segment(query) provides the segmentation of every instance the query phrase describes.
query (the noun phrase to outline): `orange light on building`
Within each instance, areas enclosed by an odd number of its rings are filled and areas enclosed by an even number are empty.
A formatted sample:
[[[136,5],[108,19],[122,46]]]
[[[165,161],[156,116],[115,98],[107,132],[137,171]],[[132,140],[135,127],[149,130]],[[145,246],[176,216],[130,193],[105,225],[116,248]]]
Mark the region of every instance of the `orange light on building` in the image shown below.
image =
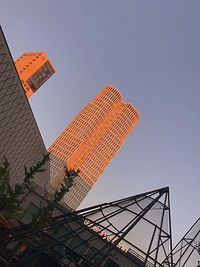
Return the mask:
[[[62,182],[62,170],[64,164],[70,169],[80,170],[80,177],[73,192],[69,192],[66,197],[66,203],[73,208],[77,207],[108,165],[119,149],[132,129],[136,124],[140,117],[139,113],[134,106],[123,102],[122,97],[118,90],[112,86],[106,86],[95,98],[95,99],[85,106],[50,147],[49,151],[51,154],[51,184],[54,189],[58,187]]]
[[[44,83],[55,73],[55,69],[45,52],[27,52],[23,54],[15,61],[15,65],[18,73],[26,94],[28,98],[32,96],[41,86]]]

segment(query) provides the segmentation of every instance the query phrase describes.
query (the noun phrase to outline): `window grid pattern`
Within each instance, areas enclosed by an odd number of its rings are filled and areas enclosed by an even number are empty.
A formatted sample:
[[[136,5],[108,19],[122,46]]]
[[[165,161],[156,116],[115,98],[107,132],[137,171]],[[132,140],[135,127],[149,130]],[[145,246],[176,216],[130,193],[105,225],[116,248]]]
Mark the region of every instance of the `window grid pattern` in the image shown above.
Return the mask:
[[[120,95],[116,89],[113,96],[112,91],[110,87],[106,87],[98,94],[96,98],[82,109],[69,125],[63,132],[50,147],[49,150],[52,153],[61,158],[66,162],[69,158],[81,144],[93,131],[93,130],[97,128],[100,122],[106,115],[115,103],[119,101]],[[109,96],[108,91],[111,91]],[[105,96],[106,92],[108,94]]]
[[[61,160],[63,165],[66,164],[69,168],[80,169],[80,176],[88,185],[90,189],[108,165],[119,149],[132,129],[140,118],[139,114],[135,107],[131,104],[124,103],[118,90],[114,87],[110,86],[106,86],[96,97],[96,98],[83,108],[73,120],[49,148],[49,152],[52,154],[52,158],[56,158],[61,159],[58,165],[58,160],[51,160],[51,180],[55,188],[55,183],[59,185],[62,183],[62,179],[59,182],[57,174],[59,173],[61,166]],[[52,180],[57,176],[56,182]]]
[[[24,92],[7,45],[2,32],[0,28],[0,162],[2,162],[5,155],[10,164],[10,172],[13,183],[21,182],[24,176],[24,166],[30,167],[43,158],[42,154],[46,154],[47,152],[42,139],[33,115]],[[46,171],[43,173],[37,173],[35,176],[35,181],[42,186],[49,181],[49,162],[47,162],[45,166]]]
[[[44,83],[55,73],[55,69],[45,52],[27,52],[23,54],[15,61],[15,65],[17,69],[17,70],[26,94],[28,98],[32,96],[41,86]]]

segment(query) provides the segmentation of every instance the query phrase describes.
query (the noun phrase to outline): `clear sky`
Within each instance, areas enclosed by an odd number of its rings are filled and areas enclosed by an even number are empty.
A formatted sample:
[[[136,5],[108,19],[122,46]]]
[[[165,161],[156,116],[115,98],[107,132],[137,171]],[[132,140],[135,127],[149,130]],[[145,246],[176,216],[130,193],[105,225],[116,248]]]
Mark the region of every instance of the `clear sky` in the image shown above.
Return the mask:
[[[172,218],[174,237],[175,241],[180,238],[200,215],[199,201],[200,183],[199,175],[200,171],[200,72],[200,1],[196,0],[167,0],[148,1],[123,0],[76,0],[33,0],[0,0],[0,20],[14,59],[26,51],[46,51],[57,69],[56,73],[32,98],[30,102],[36,119],[47,148],[85,104],[95,97],[105,84],[112,84],[119,88],[125,100],[134,104],[141,114],[141,119],[129,136],[126,142],[84,201],[83,206],[109,201],[166,186],[170,187]]]

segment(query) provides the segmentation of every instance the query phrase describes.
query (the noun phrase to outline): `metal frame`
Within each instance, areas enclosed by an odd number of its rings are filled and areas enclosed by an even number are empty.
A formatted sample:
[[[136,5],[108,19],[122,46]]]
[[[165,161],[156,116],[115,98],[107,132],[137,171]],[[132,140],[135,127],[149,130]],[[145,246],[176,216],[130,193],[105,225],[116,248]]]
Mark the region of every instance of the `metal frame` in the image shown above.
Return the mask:
[[[83,255],[78,255],[81,260],[89,266],[104,266],[113,251],[117,250],[125,255],[137,255],[140,260],[141,266],[162,266],[162,262],[160,258],[161,254],[167,257],[168,253],[172,251],[172,241],[171,226],[169,192],[169,188],[165,187],[160,189],[115,201],[94,206],[76,211],[70,211],[58,216],[54,217],[53,223],[44,228],[34,229],[31,224],[23,225],[10,229],[8,233],[0,233],[0,242],[10,242],[23,240],[27,237],[31,240],[29,245],[38,251],[37,255],[45,254],[51,257],[52,249],[56,246],[61,246],[64,250],[72,253],[85,244],[89,247],[96,239],[101,245],[99,248],[92,251],[89,259]],[[137,225],[139,225],[143,222],[151,226],[151,238],[148,242],[148,249],[145,251],[140,247],[133,243],[129,238]],[[71,249],[65,241],[70,240],[75,237],[81,237],[85,232],[89,235],[79,244]],[[51,232],[63,225],[68,228],[69,232],[57,238],[53,237]],[[159,214],[159,218],[158,222],[151,221],[147,215],[153,211]],[[126,244],[129,248],[126,253],[120,250],[121,243]],[[123,216],[124,220],[127,218],[119,228],[118,216]],[[68,256],[69,262],[63,266],[70,266],[70,262],[74,262],[73,257]],[[44,236],[48,242],[44,243],[36,242]],[[168,265],[172,267],[173,265],[172,257],[168,257]],[[35,254],[23,260],[27,261],[36,256]],[[59,262],[63,264],[65,257],[60,257]],[[164,220],[167,225],[167,231],[164,226]],[[76,225],[75,229],[71,226]]]
[[[197,219],[197,220],[173,249],[171,255],[168,256],[164,262],[164,263],[168,265],[167,262],[169,257],[173,257],[174,265],[172,266],[177,267],[184,267],[195,251],[200,255],[200,218]]]

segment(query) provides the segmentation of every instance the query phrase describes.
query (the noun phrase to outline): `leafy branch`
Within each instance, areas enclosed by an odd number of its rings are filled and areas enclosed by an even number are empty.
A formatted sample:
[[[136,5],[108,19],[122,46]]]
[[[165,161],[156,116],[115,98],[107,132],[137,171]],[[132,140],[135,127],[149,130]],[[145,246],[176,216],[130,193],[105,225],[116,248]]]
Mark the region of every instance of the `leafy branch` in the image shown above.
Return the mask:
[[[45,155],[44,154],[42,160],[38,162],[34,165],[29,168],[25,167],[25,176],[22,183],[20,184],[16,184],[12,186],[10,174],[10,165],[5,156],[2,163],[0,166],[0,211],[5,218],[6,219],[16,219],[21,215],[22,211],[21,205],[22,203],[28,196],[32,190],[32,184],[34,176],[37,172],[41,172],[45,171],[42,167],[49,158],[49,154]]]
[[[71,169],[69,171],[66,166],[65,168],[64,166],[65,172],[65,173],[62,184],[61,184],[60,188],[55,191],[53,195],[53,199],[49,200],[47,200],[47,204],[45,206],[42,202],[39,209],[36,213],[32,213],[32,224],[34,228],[38,228],[43,227],[48,224],[52,222],[53,218],[52,215],[55,208],[57,202],[61,201],[65,195],[74,185],[75,180],[79,175],[80,171],[79,170],[75,171]]]
[[[21,184],[16,184],[12,186],[10,174],[10,165],[7,159],[5,157],[0,167],[0,211],[3,216],[7,219],[15,219],[19,218],[22,213],[23,209],[21,207],[22,202],[24,201],[33,190],[33,183],[34,175],[39,172],[44,172],[43,166],[49,159],[50,153],[43,155],[42,161],[39,161],[34,165],[29,168],[24,167],[25,171],[25,176]],[[36,213],[32,213],[32,221],[33,227],[37,227],[46,225],[52,221],[52,215],[55,208],[57,202],[61,201],[66,193],[69,192],[70,188],[74,186],[75,177],[79,176],[79,170],[75,171],[66,167],[64,167],[65,172],[62,184],[61,184],[60,188],[55,191],[53,195],[53,199],[49,199],[46,204],[40,203],[40,207]]]

